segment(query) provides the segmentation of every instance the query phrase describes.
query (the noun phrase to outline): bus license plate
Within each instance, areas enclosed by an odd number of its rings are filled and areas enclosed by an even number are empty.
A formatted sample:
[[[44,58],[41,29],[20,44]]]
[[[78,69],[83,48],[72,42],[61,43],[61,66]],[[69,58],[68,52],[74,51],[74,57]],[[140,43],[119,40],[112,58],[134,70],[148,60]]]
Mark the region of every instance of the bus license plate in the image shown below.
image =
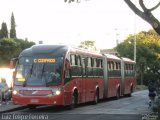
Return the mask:
[[[33,103],[38,103],[40,101],[37,99],[31,99],[30,102]]]

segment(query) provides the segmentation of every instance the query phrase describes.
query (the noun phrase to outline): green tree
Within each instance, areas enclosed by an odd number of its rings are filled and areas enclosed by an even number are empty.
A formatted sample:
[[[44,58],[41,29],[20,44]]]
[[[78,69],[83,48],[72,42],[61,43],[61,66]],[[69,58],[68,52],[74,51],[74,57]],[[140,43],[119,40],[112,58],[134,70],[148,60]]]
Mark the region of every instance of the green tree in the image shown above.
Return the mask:
[[[18,56],[22,50],[23,50],[30,47],[35,44],[34,42],[30,41],[29,42],[26,38],[25,40],[16,38],[16,32],[15,28],[16,26],[14,16],[12,12],[11,21],[10,38],[8,38],[8,33],[7,24],[4,22],[2,23],[0,33],[0,66],[9,66],[9,62],[11,58],[18,57]]]
[[[0,32],[1,30],[0,35],[0,39],[3,38],[8,38],[8,32],[7,25],[4,21],[1,26],[1,28]]]
[[[143,84],[143,80],[145,80],[144,82],[147,84],[148,81],[151,80],[156,80],[160,79],[160,62],[159,64],[160,58],[160,39],[157,33],[156,33],[152,30],[151,30],[147,32],[141,32],[136,35],[137,41],[137,46],[136,44],[137,50],[137,68],[138,82],[142,84]],[[114,48],[119,52],[120,56],[128,57],[132,59],[133,59],[134,54],[134,35],[130,35],[125,41],[116,46],[118,47]],[[150,77],[148,76],[149,74],[150,76]]]
[[[16,56],[17,56],[18,49],[16,48],[18,47],[16,42],[13,40],[15,39],[3,38],[0,40],[0,66],[8,66],[10,59]]]
[[[96,46],[95,41],[90,40],[86,40],[86,41],[81,42],[79,46],[81,48],[87,49],[91,51],[97,51],[97,50]]]
[[[36,43],[32,42],[27,41],[29,40],[18,39],[8,38],[4,38],[0,40],[0,66],[9,66],[9,62],[11,58],[13,58],[18,57],[21,51],[25,49],[30,47]]]
[[[16,25],[14,15],[12,11],[11,20],[11,25],[10,34],[10,38],[16,38],[16,28],[15,30]]]
[[[35,45],[35,43],[31,41],[28,41],[26,38],[25,40],[21,39],[15,39],[16,44],[17,42],[18,48],[18,54],[25,49],[31,47],[33,45]]]

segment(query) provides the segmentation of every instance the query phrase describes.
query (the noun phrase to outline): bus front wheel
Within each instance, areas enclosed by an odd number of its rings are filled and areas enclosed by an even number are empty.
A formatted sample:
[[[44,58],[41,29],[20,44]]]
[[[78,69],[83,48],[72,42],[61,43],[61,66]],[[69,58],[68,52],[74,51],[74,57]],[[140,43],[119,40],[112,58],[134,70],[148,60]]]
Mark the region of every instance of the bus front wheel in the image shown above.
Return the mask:
[[[73,94],[71,100],[71,104],[69,106],[70,111],[71,110],[75,108],[77,106],[78,98],[77,96]]]
[[[127,96],[130,97],[131,97],[133,92],[133,86],[131,86],[130,91],[129,95],[128,93]]]
[[[117,101],[120,97],[120,89],[118,89],[116,95],[116,99]]]

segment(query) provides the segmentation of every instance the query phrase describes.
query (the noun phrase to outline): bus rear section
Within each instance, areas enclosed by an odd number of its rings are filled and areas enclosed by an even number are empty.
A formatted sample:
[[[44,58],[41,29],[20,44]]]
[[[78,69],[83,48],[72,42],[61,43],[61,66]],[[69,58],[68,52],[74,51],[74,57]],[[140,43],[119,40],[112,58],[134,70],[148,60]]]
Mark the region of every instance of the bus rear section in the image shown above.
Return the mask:
[[[123,85],[124,95],[126,95],[131,96],[132,92],[136,89],[136,83],[137,85],[136,78],[136,65],[135,61],[131,60],[132,59],[122,57],[122,80],[124,84]]]
[[[106,54],[104,54],[104,60],[103,58],[104,68],[103,66],[104,72],[104,97],[107,98],[112,97],[116,97],[117,100],[120,96],[122,96],[126,95],[131,96],[132,92],[135,90],[136,84],[135,68],[135,64],[137,64],[132,60],[128,58],[120,58],[114,55]]]

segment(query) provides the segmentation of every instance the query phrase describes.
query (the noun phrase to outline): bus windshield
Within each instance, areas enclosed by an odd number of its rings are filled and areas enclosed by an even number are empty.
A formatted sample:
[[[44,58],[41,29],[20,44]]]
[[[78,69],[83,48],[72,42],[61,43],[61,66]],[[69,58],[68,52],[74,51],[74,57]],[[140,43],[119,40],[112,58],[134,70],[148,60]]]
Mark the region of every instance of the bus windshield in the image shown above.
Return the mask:
[[[51,86],[60,84],[61,80],[61,73],[63,61],[63,57],[46,58],[44,57],[35,58],[31,57],[21,57],[18,62],[17,65],[16,70],[16,74],[14,83],[15,85],[32,86]]]

